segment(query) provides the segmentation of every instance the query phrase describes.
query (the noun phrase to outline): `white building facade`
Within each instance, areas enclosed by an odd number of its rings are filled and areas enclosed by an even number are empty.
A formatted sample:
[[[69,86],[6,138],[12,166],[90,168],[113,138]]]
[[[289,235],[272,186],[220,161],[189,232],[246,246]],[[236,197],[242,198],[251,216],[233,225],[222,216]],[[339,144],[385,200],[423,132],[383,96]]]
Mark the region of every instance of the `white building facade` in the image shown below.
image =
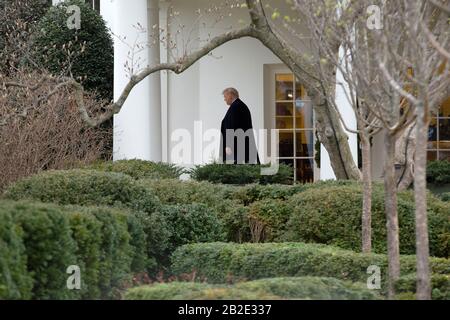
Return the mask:
[[[145,79],[132,92],[120,113],[114,117],[114,159],[138,159],[169,162],[185,166],[209,163],[219,158],[219,146],[218,135],[221,121],[227,110],[221,93],[226,86],[238,88],[242,100],[249,106],[251,113],[262,162],[268,164],[271,155],[270,138],[263,138],[262,130],[278,129],[279,137],[277,158],[283,163],[291,164],[295,169],[295,181],[308,182],[335,178],[326,149],[321,145],[320,166],[314,160],[316,152],[316,137],[314,129],[314,114],[306,92],[290,71],[274,54],[257,40],[247,37],[226,43],[198,61],[182,74],[160,72]],[[197,49],[210,38],[234,28],[238,28],[250,22],[247,9],[230,3],[224,10],[220,10],[221,0],[93,0],[93,4],[100,12],[114,36],[115,48],[114,87],[114,98],[118,98],[129,79],[131,65],[137,71],[148,65],[169,62]],[[337,103],[348,127],[354,129],[356,125],[356,118],[339,85],[336,95]],[[374,148],[374,178],[380,177],[382,171],[380,150],[383,141],[376,141]],[[358,161],[358,144],[356,134],[348,133],[350,146],[354,159]],[[280,1],[281,8],[285,1]],[[342,80],[338,73],[338,81]]]

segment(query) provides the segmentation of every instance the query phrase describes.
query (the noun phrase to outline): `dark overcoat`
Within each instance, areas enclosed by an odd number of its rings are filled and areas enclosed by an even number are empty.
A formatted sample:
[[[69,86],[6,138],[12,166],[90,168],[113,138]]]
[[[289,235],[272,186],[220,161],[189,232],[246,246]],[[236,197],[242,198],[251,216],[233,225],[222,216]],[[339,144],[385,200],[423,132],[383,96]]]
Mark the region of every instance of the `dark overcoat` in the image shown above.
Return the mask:
[[[260,164],[259,156],[257,150],[256,143],[253,131],[252,120],[250,111],[246,104],[239,99],[236,99],[230,106],[221,124],[221,137],[220,158],[225,163],[244,164]],[[229,147],[232,151],[231,155],[226,155],[226,148]]]

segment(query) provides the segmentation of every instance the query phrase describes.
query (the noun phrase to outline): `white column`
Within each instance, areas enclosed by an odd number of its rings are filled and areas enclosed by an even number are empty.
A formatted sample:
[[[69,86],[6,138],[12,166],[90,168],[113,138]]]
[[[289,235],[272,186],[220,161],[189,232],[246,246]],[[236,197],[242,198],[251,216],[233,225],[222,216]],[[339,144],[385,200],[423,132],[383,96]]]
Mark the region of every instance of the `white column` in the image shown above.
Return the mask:
[[[343,77],[342,73],[337,69],[336,79],[337,83],[343,83],[345,86],[337,85],[336,88],[336,104],[344,120],[346,125],[349,129],[356,130],[357,124],[356,117],[352,107],[346,96],[345,92],[349,93],[347,84]],[[321,156],[320,179],[322,180],[337,179],[332,168],[329,155],[327,151],[323,145],[321,145]],[[348,141],[353,158],[356,164],[358,161],[358,148],[357,135],[353,133],[346,132],[349,137]],[[343,57],[344,51],[343,53],[342,47],[339,53],[340,57]]]
[[[113,155],[114,160],[138,158],[144,160],[161,161],[161,87],[159,75],[154,75],[145,79],[133,89],[122,109],[114,118],[114,151]],[[134,53],[134,63],[140,66],[133,65],[137,71],[150,64],[159,63],[159,40],[147,47],[150,38],[149,34],[155,30],[159,33],[159,17],[158,0],[111,0],[113,4],[114,29],[115,36],[114,55],[114,99],[117,100],[129,79],[129,73],[125,67],[126,62],[130,67],[132,63],[130,56]],[[135,27],[138,23],[146,29],[145,33],[139,33]],[[135,51],[131,48],[135,42],[143,46]]]

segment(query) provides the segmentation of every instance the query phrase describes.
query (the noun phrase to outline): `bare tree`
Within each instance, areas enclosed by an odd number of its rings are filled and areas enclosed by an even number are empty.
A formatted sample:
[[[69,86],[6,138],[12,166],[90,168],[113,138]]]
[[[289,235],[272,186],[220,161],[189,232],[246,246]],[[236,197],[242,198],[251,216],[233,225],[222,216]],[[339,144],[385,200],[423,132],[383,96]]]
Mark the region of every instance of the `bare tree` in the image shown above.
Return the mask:
[[[384,77],[397,94],[403,96],[414,111],[416,122],[416,148],[414,166],[414,181],[415,197],[417,272],[417,299],[431,299],[431,291],[429,261],[429,248],[427,214],[426,181],[426,172],[428,129],[430,117],[448,96],[448,88],[450,84],[450,76],[449,55],[450,41],[448,25],[449,13],[449,1],[407,0],[400,2],[402,11],[389,6],[383,7],[387,22],[385,26],[385,31],[381,33],[379,39],[382,45],[379,53],[381,69]],[[398,41],[402,44],[402,48],[392,48],[393,41]]]
[[[0,97],[0,121],[4,121],[4,125],[0,126],[0,166],[1,170],[0,181],[0,191],[9,184],[19,179],[39,172],[43,170],[58,169],[66,169],[85,165],[101,158],[106,148],[106,142],[111,135],[110,130],[97,128],[86,128],[78,113],[73,97],[67,90],[59,90],[45,100],[40,98],[46,96],[55,86],[55,79],[48,74],[34,72],[30,74],[28,70],[22,70],[10,75],[4,80],[0,75],[0,80],[24,83],[23,87],[12,87],[2,90]],[[101,112],[97,101],[93,95],[86,95],[85,100],[87,110],[93,114]]]
[[[318,66],[321,81],[329,91],[323,90],[329,103],[333,106],[336,83],[326,72],[330,63],[341,72],[347,84],[347,97],[355,112],[359,130],[355,131],[360,135],[362,145],[364,193],[362,227],[364,252],[370,249],[370,148],[368,139],[382,129],[384,133],[385,143],[384,179],[385,183],[385,210],[388,223],[389,285],[390,298],[394,296],[393,286],[400,273],[397,207],[397,188],[408,186],[414,171],[415,185],[417,253],[418,259],[418,298],[429,297],[428,245],[426,215],[426,196],[425,175],[428,116],[448,95],[448,68],[446,62],[448,55],[447,4],[442,1],[392,1],[380,2],[378,8],[380,13],[378,30],[368,30],[368,15],[364,10],[373,6],[373,1],[345,1],[323,0],[319,1],[297,0],[296,7],[307,19],[313,46],[316,50],[313,63]],[[417,140],[417,152],[404,155],[404,162],[416,170],[409,170],[407,180],[396,182],[395,165],[399,156],[408,145],[415,146]],[[336,53],[339,44],[344,54]],[[344,127],[351,132],[345,123],[341,116]],[[413,129],[417,130],[412,140]]]
[[[370,139],[381,130],[381,121],[373,110],[373,98],[379,93],[373,93],[372,83],[374,79],[373,68],[366,68],[370,62],[367,58],[368,52],[367,42],[361,41],[367,37],[360,25],[361,19],[365,19],[363,12],[366,4],[358,1],[356,5],[339,7],[336,1],[324,1],[296,0],[296,9],[304,16],[307,21],[310,44],[314,51],[311,57],[311,63],[317,67],[322,85],[324,97],[339,116],[346,131],[360,135],[362,150],[363,209],[362,214],[362,251],[366,253],[371,252],[371,203],[372,199],[371,148]],[[335,92],[340,86],[353,110],[357,121],[357,128],[349,128],[336,103]],[[333,70],[337,70],[342,76],[345,83],[340,82],[334,75]],[[299,35],[298,36],[306,39],[307,35]]]

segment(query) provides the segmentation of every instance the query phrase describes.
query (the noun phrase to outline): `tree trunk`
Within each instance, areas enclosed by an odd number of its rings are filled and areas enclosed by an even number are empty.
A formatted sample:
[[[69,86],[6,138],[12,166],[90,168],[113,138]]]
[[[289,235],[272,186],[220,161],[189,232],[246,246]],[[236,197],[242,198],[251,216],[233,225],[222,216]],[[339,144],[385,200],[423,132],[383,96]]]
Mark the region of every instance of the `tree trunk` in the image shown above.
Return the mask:
[[[363,201],[362,224],[362,253],[370,253],[372,245],[371,240],[372,233],[371,228],[371,216],[372,194],[372,188],[371,165],[371,153],[370,142],[368,138],[365,134],[361,134],[362,154],[362,165],[363,187]]]
[[[431,300],[430,272],[429,267],[429,241],[428,234],[427,211],[426,186],[426,172],[427,152],[426,148],[428,139],[428,121],[425,114],[423,106],[417,108],[418,118],[417,116],[416,135],[417,146],[415,156],[415,172],[414,176],[415,204],[416,230],[416,246],[417,268],[417,288],[416,292],[418,300]]]
[[[397,187],[399,191],[405,190],[411,186],[414,180],[414,158],[416,146],[416,141],[415,122],[414,122],[403,130],[401,134],[398,136],[396,144],[396,155],[395,159],[396,163],[404,165],[402,169],[397,177]]]
[[[336,111],[323,100],[318,97],[313,97],[313,104],[316,120],[316,129],[321,142],[324,146],[329,154],[331,165],[337,179],[344,180],[361,180],[361,173],[356,164],[353,158],[348,141],[348,136],[345,132],[340,121],[339,116]]]
[[[387,239],[388,261],[388,297],[393,300],[395,293],[394,285],[400,275],[399,243],[399,230],[398,223],[397,200],[397,191],[395,175],[395,137],[385,128],[385,149],[384,177],[385,199],[385,210],[387,222]]]

